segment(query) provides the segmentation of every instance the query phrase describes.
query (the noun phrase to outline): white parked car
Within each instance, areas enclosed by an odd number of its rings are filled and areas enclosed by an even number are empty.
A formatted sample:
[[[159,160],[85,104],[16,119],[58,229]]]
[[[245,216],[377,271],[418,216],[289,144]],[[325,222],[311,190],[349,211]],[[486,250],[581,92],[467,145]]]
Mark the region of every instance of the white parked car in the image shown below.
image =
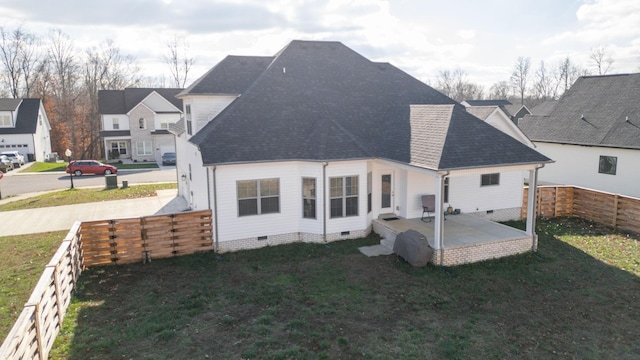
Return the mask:
[[[0,153],[0,155],[3,155],[10,159],[13,163],[15,168],[16,167],[20,167],[20,166],[25,164],[25,161],[24,156],[17,151],[3,151],[5,152]]]
[[[0,171],[4,173],[6,173],[6,172],[14,169],[13,163],[8,157],[4,155],[0,155]]]

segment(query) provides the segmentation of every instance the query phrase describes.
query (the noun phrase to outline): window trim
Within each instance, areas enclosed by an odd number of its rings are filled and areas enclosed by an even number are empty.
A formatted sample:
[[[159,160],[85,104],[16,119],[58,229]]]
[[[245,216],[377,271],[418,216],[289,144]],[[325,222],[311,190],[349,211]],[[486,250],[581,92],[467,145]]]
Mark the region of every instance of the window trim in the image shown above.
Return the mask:
[[[280,199],[280,178],[264,178],[262,179],[238,180],[236,182],[236,197],[237,211],[238,217],[272,214],[280,213],[281,206]],[[248,183],[253,181],[256,185],[256,195],[254,196],[240,197],[239,193],[238,188],[241,183]],[[261,182],[266,181],[273,181],[274,179],[277,183],[277,195],[262,195],[261,186],[262,186]],[[256,203],[256,213],[241,214],[241,210],[240,203],[241,200],[252,200],[255,199]],[[262,200],[269,198],[277,198],[277,211],[273,211],[265,212],[262,209]]]
[[[137,141],[136,144],[136,155],[139,156],[149,156],[153,155],[153,142],[151,141]],[[149,150],[148,154],[146,151],[148,147],[144,144],[149,144]],[[140,151],[141,147],[143,152],[141,153]]]
[[[600,174],[611,175],[615,176],[617,173],[617,161],[618,157],[616,156],[604,155],[600,155],[599,157],[598,168],[598,173]],[[612,160],[612,161],[608,166],[610,167],[608,172],[605,168],[604,170],[605,165],[608,165],[604,162],[608,159]]]
[[[192,135],[193,131],[192,130],[192,117],[191,104],[185,104],[185,116],[186,130],[188,135]]]
[[[330,212],[329,216],[331,219],[338,218],[351,217],[355,217],[359,216],[359,175],[350,175],[352,176],[347,176],[329,177],[329,202]],[[332,186],[333,180],[337,179],[341,179],[342,181],[340,195],[336,196],[332,195],[333,186]],[[341,209],[342,214],[338,215],[334,215],[332,207],[333,200],[337,199],[341,199]],[[354,199],[355,197],[356,203],[355,213],[349,214],[347,210],[348,203],[348,199]],[[351,178],[351,191],[355,186],[355,196],[353,192],[349,195],[347,195],[347,183],[346,179]]]
[[[482,174],[481,177],[480,185],[481,187],[492,186],[499,186],[500,184],[500,173],[490,173],[488,174]],[[487,180],[489,181],[485,181],[485,179]]]
[[[317,179],[310,177],[302,177],[302,219],[317,219]],[[305,180],[309,181],[313,181],[313,187],[312,192],[308,195],[305,194]],[[309,200],[312,204],[312,216],[306,216],[306,201]]]
[[[115,117],[113,118],[112,119],[112,129],[115,130],[120,130],[120,127],[119,118]]]

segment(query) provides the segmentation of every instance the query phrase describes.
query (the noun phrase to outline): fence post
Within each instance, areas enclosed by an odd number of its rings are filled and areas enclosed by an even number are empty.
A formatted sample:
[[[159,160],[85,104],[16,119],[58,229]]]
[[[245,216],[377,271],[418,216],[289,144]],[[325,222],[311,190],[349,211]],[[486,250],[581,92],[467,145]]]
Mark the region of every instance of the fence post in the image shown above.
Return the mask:
[[[619,202],[619,196],[620,195],[616,194],[614,196],[614,210],[612,226],[615,228],[617,225],[618,210]]]

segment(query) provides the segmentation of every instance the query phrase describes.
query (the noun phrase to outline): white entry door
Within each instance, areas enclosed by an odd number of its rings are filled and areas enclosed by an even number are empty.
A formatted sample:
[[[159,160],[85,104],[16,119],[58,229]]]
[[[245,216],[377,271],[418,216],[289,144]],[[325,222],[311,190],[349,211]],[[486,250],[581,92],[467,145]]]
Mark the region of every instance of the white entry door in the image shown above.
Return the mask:
[[[393,179],[393,173],[385,173],[381,175],[381,187],[380,192],[381,208],[380,213],[394,213],[394,202]]]

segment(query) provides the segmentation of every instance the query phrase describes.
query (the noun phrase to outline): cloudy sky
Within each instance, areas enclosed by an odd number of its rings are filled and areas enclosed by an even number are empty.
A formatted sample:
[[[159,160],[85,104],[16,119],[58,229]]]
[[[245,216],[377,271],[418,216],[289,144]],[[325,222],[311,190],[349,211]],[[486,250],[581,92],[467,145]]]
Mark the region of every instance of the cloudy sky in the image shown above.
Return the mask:
[[[26,30],[43,36],[51,29],[60,29],[72,38],[78,51],[111,38],[123,53],[134,56],[146,76],[158,76],[169,69],[162,59],[167,50],[167,42],[176,35],[185,38],[190,48],[189,53],[196,61],[189,80],[194,80],[228,54],[237,55],[273,55],[293,39],[340,41],[371,60],[389,62],[427,83],[435,83],[440,70],[460,68],[466,72],[470,81],[489,87],[493,82],[508,80],[518,56],[530,57],[534,68],[542,60],[551,65],[568,56],[583,67],[591,66],[589,55],[594,47],[604,47],[614,60],[611,73],[640,72],[640,0],[487,0],[483,1],[387,0],[80,0],[0,0],[0,26],[11,28],[21,25]]]

